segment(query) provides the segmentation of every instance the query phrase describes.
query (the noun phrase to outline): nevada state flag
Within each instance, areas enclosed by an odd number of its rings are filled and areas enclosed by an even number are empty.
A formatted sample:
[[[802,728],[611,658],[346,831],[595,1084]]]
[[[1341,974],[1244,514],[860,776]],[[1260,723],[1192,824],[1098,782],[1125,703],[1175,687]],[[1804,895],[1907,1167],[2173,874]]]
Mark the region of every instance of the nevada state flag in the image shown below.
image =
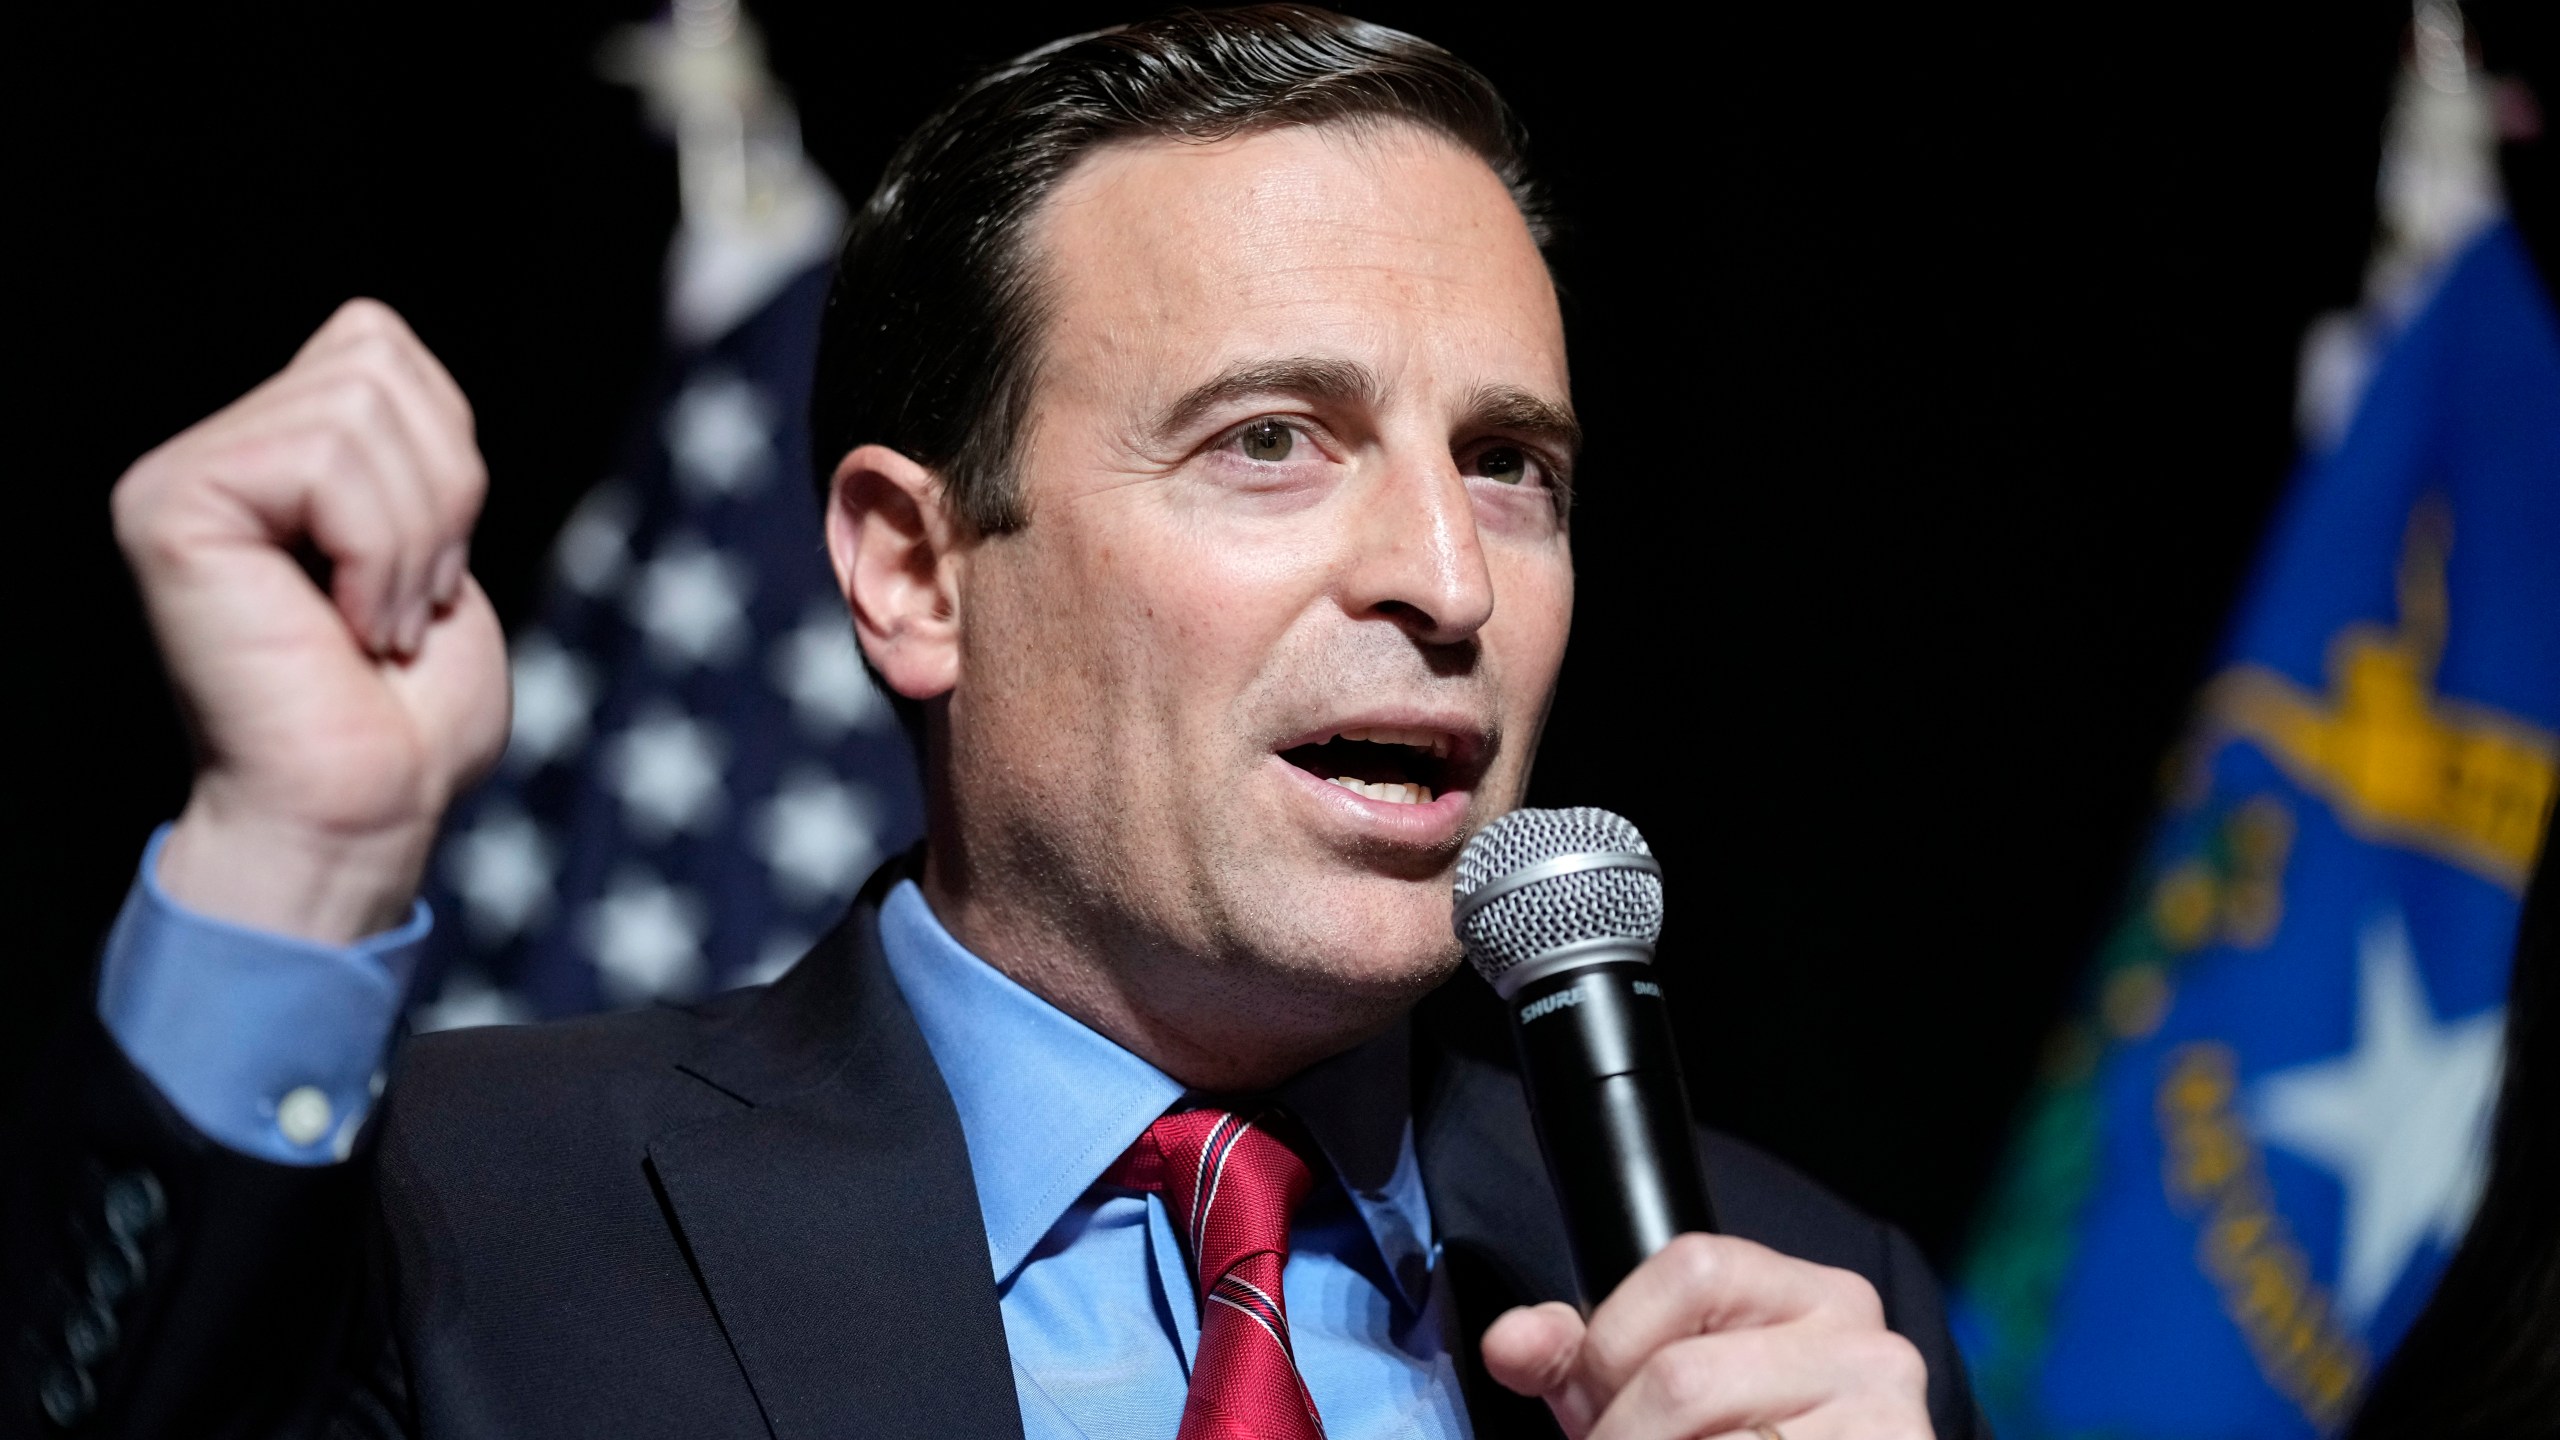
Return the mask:
[[[2087,1016],[2057,1043],[1960,1285],[1958,1324],[1987,1406],[2004,1436],[2285,1437],[2333,1431],[2424,1303],[2471,1216],[2482,1177],[2518,904],[2552,805],[2560,739],[2560,337],[2549,298],[2514,230],[2495,222],[2458,252],[2384,351],[2341,439],[2298,474],[2198,717],[2132,913],[2101,957]]]

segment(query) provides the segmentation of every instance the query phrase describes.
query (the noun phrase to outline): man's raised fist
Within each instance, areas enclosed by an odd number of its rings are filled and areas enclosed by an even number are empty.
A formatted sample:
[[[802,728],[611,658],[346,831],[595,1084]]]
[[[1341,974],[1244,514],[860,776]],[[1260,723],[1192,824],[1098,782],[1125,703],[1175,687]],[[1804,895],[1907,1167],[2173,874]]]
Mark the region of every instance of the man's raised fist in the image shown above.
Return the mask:
[[[505,739],[509,706],[503,639],[489,603],[467,571],[467,543],[487,485],[470,409],[455,382],[394,311],[374,301],[344,304],[274,378],[136,461],[112,495],[116,531],[196,745],[196,773],[186,809],[162,852],[159,880],[175,899],[210,916],[334,943],[398,923],[412,899],[445,806],[494,761]]]

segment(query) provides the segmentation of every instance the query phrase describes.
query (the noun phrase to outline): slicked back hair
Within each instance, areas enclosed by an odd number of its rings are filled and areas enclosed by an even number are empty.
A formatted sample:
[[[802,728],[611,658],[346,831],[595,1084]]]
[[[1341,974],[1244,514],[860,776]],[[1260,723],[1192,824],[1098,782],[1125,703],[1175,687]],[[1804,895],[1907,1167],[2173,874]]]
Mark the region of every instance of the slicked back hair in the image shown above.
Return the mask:
[[[1204,143],[1281,126],[1412,124],[1437,132],[1482,158],[1507,187],[1542,248],[1550,231],[1526,170],[1521,131],[1505,103],[1484,76],[1436,45],[1395,30],[1303,5],[1262,5],[1222,11],[1188,11],[1047,44],[976,78],[904,143],[849,228],[822,327],[811,419],[817,484],[823,504],[835,466],[858,444],[883,443],[936,472],[952,510],[975,534],[1010,532],[1029,519],[1013,459],[1029,415],[1044,320],[1042,278],[1025,248],[1035,210],[1083,154],[1110,142],[1150,138]]]

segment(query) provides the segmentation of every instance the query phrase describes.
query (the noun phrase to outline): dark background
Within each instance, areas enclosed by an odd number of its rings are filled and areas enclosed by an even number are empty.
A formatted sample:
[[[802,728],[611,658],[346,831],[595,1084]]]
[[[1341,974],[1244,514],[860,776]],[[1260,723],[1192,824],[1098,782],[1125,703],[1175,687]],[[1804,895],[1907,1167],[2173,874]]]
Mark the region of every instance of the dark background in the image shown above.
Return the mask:
[[[1570,228],[1558,252],[1589,447],[1576,535],[1584,598],[1535,800],[1617,807],[1645,828],[1674,878],[1668,948],[1703,1114],[1778,1151],[1950,1255],[2039,1049],[2113,911],[2151,810],[2153,782],[2290,463],[2293,360],[2306,321],[2354,299],[2372,234],[2374,167],[2406,6],[1734,6],[1670,21],[1650,6],[1379,3],[1361,13],[1438,39],[1487,70],[1514,100]],[[654,358],[659,254],[676,212],[672,154],[645,136],[634,98],[591,77],[597,36],[644,5],[260,7],[225,16],[47,7],[13,46],[39,78],[20,132],[20,261],[9,510],[23,779],[12,785],[0,1086],[34,1063],[36,1036],[72,1005],[147,831],[182,803],[186,753],[108,534],[105,496],[125,464],[273,371],[341,298],[367,292],[399,306],[473,396],[495,480],[476,565],[506,616],[526,614],[551,531],[609,460]],[[897,139],[972,68],[1056,35],[1129,17],[1129,6],[796,6],[754,5],[820,162],[858,199]]]

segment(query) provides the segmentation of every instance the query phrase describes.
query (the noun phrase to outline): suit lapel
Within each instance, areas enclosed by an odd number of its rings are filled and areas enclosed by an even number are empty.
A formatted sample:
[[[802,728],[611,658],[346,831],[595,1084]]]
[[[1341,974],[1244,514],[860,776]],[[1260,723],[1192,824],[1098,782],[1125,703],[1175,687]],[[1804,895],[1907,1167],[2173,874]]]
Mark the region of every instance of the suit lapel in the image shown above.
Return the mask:
[[[1467,1407],[1479,1440],[1556,1436],[1558,1432],[1543,1402],[1518,1396],[1494,1383],[1481,1365],[1481,1337],[1494,1319],[1512,1306],[1577,1297],[1567,1234],[1537,1147],[1534,1128],[1516,1075],[1495,1058],[1507,1038],[1499,1011],[1474,1001],[1491,996],[1471,975],[1461,975],[1416,1011],[1414,1108],[1417,1146],[1454,1321],[1451,1339]]]
[[[879,952],[877,905],[904,869],[894,864],[876,877],[836,930],[680,1067],[738,1102],[736,1110],[663,1133],[648,1146],[649,1165],[686,1250],[777,1440],[860,1432],[880,1436],[1020,1436],[1020,1416],[983,1227],[957,1116],[933,1059]],[[1517,1080],[1502,1061],[1502,1020],[1459,979],[1416,1012],[1413,1078],[1417,1145],[1447,1278],[1459,1372],[1479,1440],[1556,1435],[1544,1406],[1495,1386],[1481,1367],[1480,1336],[1510,1306],[1576,1296],[1567,1241]]]
[[[741,1103],[734,1111],[659,1135],[648,1147],[649,1164],[699,1277],[775,1436],[788,1440],[849,1432],[885,1436],[1020,1435],[1020,1422],[987,1248],[958,1119],[934,1062],[878,951],[877,903],[895,874],[884,872],[818,948],[681,1067]]]

